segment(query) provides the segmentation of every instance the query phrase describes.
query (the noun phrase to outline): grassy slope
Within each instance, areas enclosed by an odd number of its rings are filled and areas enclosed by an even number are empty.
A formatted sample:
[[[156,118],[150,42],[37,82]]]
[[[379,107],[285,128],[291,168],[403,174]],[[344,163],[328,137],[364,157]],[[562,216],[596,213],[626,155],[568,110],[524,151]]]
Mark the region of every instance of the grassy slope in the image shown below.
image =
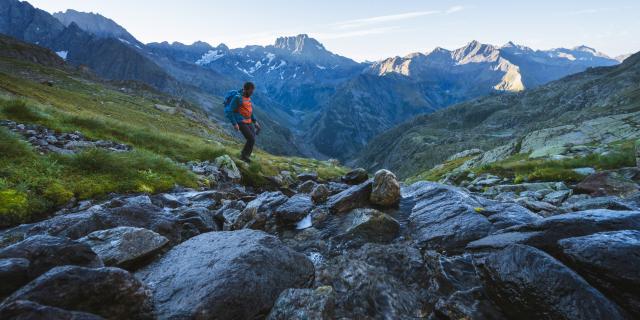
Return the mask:
[[[42,125],[61,132],[79,131],[89,138],[113,140],[132,145],[136,151],[123,154],[115,154],[93,150],[72,156],[40,155],[18,137],[4,129],[0,129],[0,225],[29,221],[47,214],[73,197],[80,199],[99,197],[111,192],[158,192],[170,189],[176,184],[192,187],[197,186],[197,178],[178,163],[193,160],[212,160],[219,155],[228,154],[235,158],[241,146],[203,115],[197,122],[179,114],[173,115],[154,109],[154,103],[168,104],[171,99],[158,96],[147,97],[126,93],[72,71],[47,67],[9,58],[0,58],[0,118]],[[307,170],[316,170],[324,179],[343,174],[344,169],[320,161],[298,158],[276,157],[259,150],[251,167],[238,162],[243,175],[243,184],[260,185],[266,182],[265,176],[275,175],[283,169],[294,173]],[[53,86],[43,85],[44,80],[52,82]]]

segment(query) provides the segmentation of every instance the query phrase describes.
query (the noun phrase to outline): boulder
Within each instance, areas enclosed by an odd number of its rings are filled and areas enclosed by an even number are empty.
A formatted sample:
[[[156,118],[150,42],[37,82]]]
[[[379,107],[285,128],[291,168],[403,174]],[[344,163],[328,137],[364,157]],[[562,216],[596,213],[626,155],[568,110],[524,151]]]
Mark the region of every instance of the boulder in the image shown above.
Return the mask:
[[[617,231],[598,233],[586,236],[570,238],[559,241],[562,260],[579,273],[609,297],[614,300],[636,318],[640,318],[640,274],[637,269],[640,264],[640,231],[634,230]]]
[[[221,208],[215,213],[215,217],[218,221],[222,223],[224,231],[229,231],[235,223],[240,216],[246,205],[243,201],[237,200],[224,200]]]
[[[0,309],[0,319],[27,320],[103,320],[104,318],[93,314],[75,311],[70,311],[58,308],[42,305],[31,301],[23,300],[19,300],[3,305]]]
[[[577,274],[549,255],[532,247],[521,245],[513,245],[475,261],[488,294],[492,299],[508,317],[516,319],[626,319],[619,308]]]
[[[105,318],[116,319],[154,319],[150,293],[146,286],[125,270],[109,267],[96,269],[74,266],[57,267],[42,275],[17,291],[5,300],[4,305],[21,300],[28,300],[44,305],[69,310],[75,310],[96,314]]]
[[[319,184],[314,187],[310,194],[311,197],[313,202],[317,204],[322,203],[326,201],[330,194],[330,190],[327,186],[323,184]]]
[[[30,264],[29,260],[22,258],[5,258],[0,260],[0,301],[25,284],[30,280],[29,273],[29,268]]]
[[[231,226],[230,230],[237,230],[246,228],[257,229],[263,229],[266,227],[267,221],[272,215],[274,210],[282,204],[286,202],[289,198],[279,191],[277,192],[267,192],[263,193],[247,204],[235,221]]]
[[[78,240],[88,245],[101,258],[105,265],[110,266],[115,266],[123,268],[133,267],[138,263],[158,253],[170,241],[161,235],[147,229],[130,227],[118,227],[111,229],[96,231]]]
[[[305,193],[310,193],[317,185],[317,183],[315,181],[311,180],[307,180],[298,187],[298,192]]]
[[[66,238],[43,235],[37,235],[28,238],[20,242],[0,250],[0,258],[23,258],[30,261],[28,274],[30,279],[33,279],[53,268],[57,266],[70,265],[74,265],[90,267],[102,267],[103,263],[99,257],[89,246],[81,242]]]
[[[532,200],[527,198],[521,198],[516,200],[517,203],[530,210],[534,212],[540,212],[545,213],[542,215],[548,215],[553,213],[557,213],[558,209],[557,207],[547,202],[541,201]]]
[[[347,212],[353,209],[367,206],[369,204],[369,200],[372,188],[372,181],[369,180],[361,184],[353,186],[339,193],[329,197],[326,204],[333,213],[342,213]]]
[[[330,195],[334,195],[339,193],[349,188],[350,187],[348,184],[336,182],[328,182],[326,185],[330,191]]]
[[[376,172],[373,179],[372,191],[370,196],[370,200],[373,204],[386,207],[398,204],[401,197],[400,190],[400,186],[395,175],[391,172],[383,169]]]
[[[554,191],[545,195],[543,199],[544,201],[549,203],[555,206],[559,206],[561,204],[570,196],[571,196],[571,190],[561,190],[557,191]]]
[[[492,230],[493,226],[486,216],[482,214],[482,205],[469,194],[460,189],[435,183],[420,182],[411,186],[413,196],[416,202],[409,217],[409,227],[412,238],[417,241],[422,248],[438,250],[460,250],[468,243],[486,236]]]
[[[275,211],[276,219],[280,224],[290,224],[295,223],[301,220],[307,216],[313,207],[313,203],[310,196],[303,194],[296,194],[278,207],[277,207]]]
[[[192,236],[203,233],[214,231],[218,231],[220,228],[214,218],[214,213],[207,208],[203,207],[191,207],[177,212],[177,216],[179,221],[182,225],[188,224],[198,230]],[[192,237],[187,235],[183,232],[182,238],[185,239]]]
[[[347,221],[348,221],[344,236],[350,240],[384,243],[389,242],[396,238],[398,236],[400,229],[400,225],[397,220],[382,212],[374,209],[355,209],[346,216]]]
[[[467,249],[472,250],[482,250],[503,248],[511,244],[519,243],[537,247],[549,252],[557,252],[557,241],[562,239],[588,235],[600,232],[622,230],[635,230],[640,229],[640,212],[634,211],[591,210],[558,215],[542,219],[532,223],[510,227],[468,244]]]
[[[325,286],[314,289],[288,289],[281,293],[266,320],[327,320],[334,319],[334,314],[335,294],[333,288],[329,286]]]
[[[619,196],[623,196],[631,194],[638,191],[638,185],[633,181],[614,171],[605,171],[588,176],[582,181],[575,186],[574,190],[579,193],[585,193],[594,196],[604,196],[608,195]]]
[[[362,183],[368,180],[368,174],[366,170],[362,168],[358,168],[349,172],[342,177],[342,181],[347,184],[352,185],[357,185]]]
[[[240,181],[241,177],[241,173],[233,160],[228,155],[224,155],[215,159],[214,162],[221,172],[224,173],[227,178],[232,181]]]
[[[315,172],[304,172],[297,175],[297,179],[302,182],[311,181],[318,181],[318,174]]]
[[[566,204],[562,207],[570,211],[581,211],[597,209],[603,209],[623,211],[628,211],[638,209],[630,204],[623,202],[621,198],[612,196],[607,197],[601,197],[589,198],[578,200],[568,204]]]
[[[230,232],[212,232],[192,238],[173,248],[161,258],[138,272],[137,277],[152,287],[157,317],[163,319],[174,318],[252,319],[266,316],[281,292],[288,288],[300,288],[308,286],[313,279],[314,269],[312,264],[305,256],[286,247],[275,237],[260,231],[250,230],[241,230]]]

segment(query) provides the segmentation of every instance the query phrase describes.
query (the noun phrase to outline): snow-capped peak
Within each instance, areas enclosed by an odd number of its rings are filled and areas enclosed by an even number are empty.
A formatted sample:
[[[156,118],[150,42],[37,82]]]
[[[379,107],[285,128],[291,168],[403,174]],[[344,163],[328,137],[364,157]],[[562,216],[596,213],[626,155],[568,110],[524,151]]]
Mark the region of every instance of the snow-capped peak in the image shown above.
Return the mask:
[[[220,50],[209,50],[208,52],[203,55],[200,59],[195,62],[195,64],[200,65],[206,65],[221,58],[226,54]]]

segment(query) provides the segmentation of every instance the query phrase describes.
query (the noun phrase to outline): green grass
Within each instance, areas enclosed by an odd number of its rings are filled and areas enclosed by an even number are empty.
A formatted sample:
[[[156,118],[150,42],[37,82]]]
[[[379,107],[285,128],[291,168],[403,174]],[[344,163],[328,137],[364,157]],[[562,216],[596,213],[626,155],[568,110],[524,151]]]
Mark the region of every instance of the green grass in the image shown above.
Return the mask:
[[[554,181],[577,182],[581,181],[584,177],[574,172],[572,169],[584,167],[590,167],[600,170],[604,170],[615,169],[625,167],[635,166],[635,141],[626,140],[614,143],[610,146],[612,150],[609,154],[603,155],[597,154],[593,154],[583,157],[559,160],[543,160],[529,159],[527,154],[518,154],[502,161],[486,165],[476,169],[476,173],[489,173],[503,177],[513,178],[516,183],[531,181]]]
[[[447,174],[459,167],[467,161],[474,157],[470,156],[468,157],[464,157],[443,163],[443,165],[434,168],[430,170],[424,172],[418,175],[405,180],[406,183],[413,183],[419,181],[432,181],[436,182],[441,180]]]
[[[346,169],[321,161],[310,159],[274,156],[257,149],[251,166],[240,162],[238,158],[241,146],[204,115],[197,122],[179,114],[170,114],[154,109],[154,103],[169,104],[166,100],[123,93],[106,85],[88,80],[75,73],[0,58],[0,119],[10,119],[21,123],[38,124],[60,132],[79,131],[90,139],[112,140],[132,146],[135,151],[123,153],[112,153],[101,150],[90,150],[74,155],[39,154],[19,137],[0,127],[0,227],[36,220],[46,216],[73,198],[79,199],[98,198],[110,193],[146,192],[150,193],[166,191],[176,185],[197,187],[197,178],[179,163],[195,160],[212,160],[227,153],[233,158],[243,175],[242,184],[260,187],[267,183],[267,177],[288,169],[293,175],[305,171],[317,171],[322,179],[334,178],[345,173]],[[42,78],[54,80],[52,87],[40,84]]]

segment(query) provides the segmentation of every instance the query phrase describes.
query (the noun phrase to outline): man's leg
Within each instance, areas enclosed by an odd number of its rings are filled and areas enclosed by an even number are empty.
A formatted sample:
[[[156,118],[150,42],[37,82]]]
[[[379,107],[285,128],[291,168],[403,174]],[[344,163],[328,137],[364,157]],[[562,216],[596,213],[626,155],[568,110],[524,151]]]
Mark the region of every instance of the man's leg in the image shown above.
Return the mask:
[[[253,125],[244,123],[240,123],[239,126],[240,130],[242,134],[245,138],[246,142],[242,151],[242,157],[248,159],[251,155],[255,141],[255,132],[253,128]]]

